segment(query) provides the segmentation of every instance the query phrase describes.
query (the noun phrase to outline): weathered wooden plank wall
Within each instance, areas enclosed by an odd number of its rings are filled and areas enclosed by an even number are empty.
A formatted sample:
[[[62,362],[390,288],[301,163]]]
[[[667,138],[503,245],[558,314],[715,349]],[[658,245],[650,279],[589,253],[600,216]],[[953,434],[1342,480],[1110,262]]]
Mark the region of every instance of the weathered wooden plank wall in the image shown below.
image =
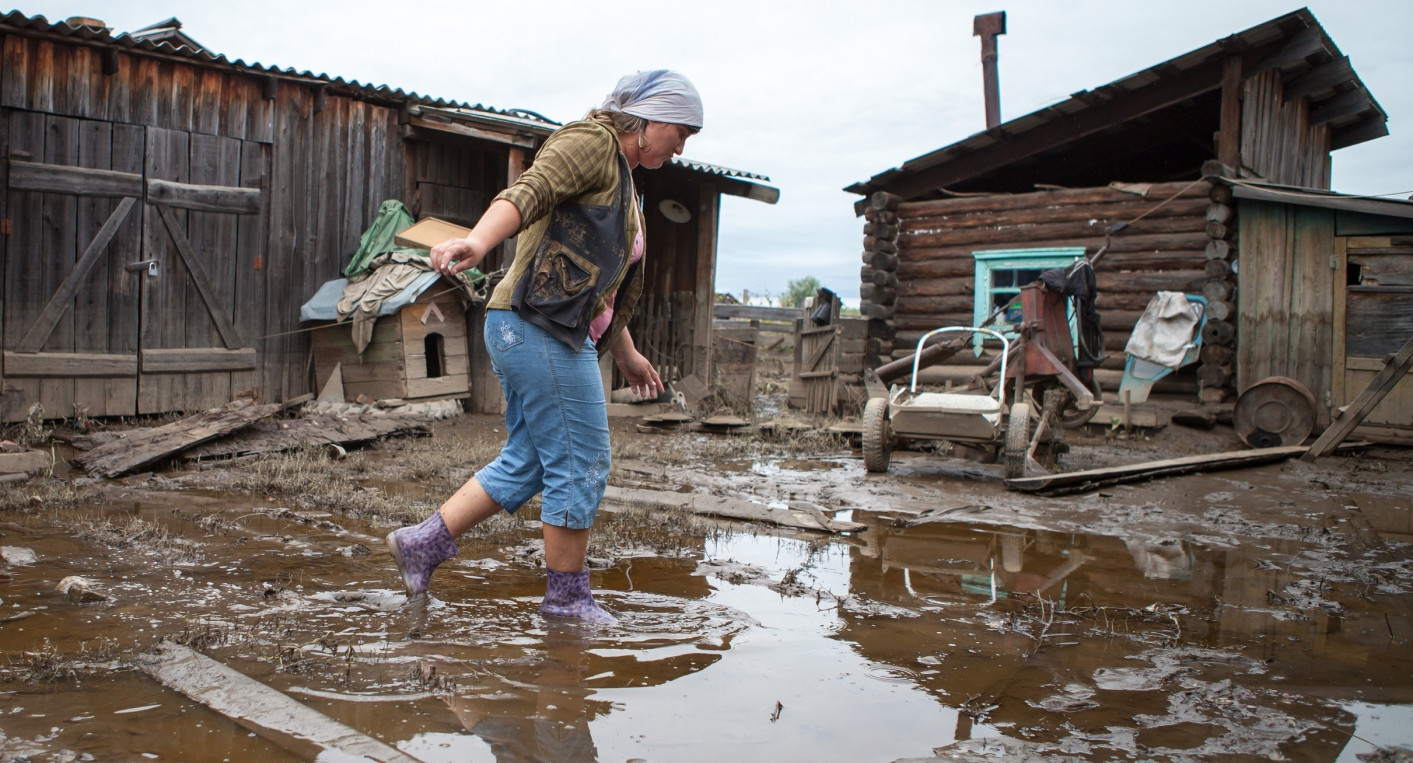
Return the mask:
[[[1284,376],[1298,381],[1316,394],[1321,427],[1329,423],[1329,409],[1323,404],[1323,391],[1330,390],[1334,317],[1334,214],[1331,210],[1243,200],[1238,217],[1241,248],[1236,368],[1238,390],[1272,376]]]
[[[646,232],[643,294],[629,327],[637,349],[651,361],[667,381],[707,370],[704,365],[708,341],[702,327],[700,305],[703,292],[712,293],[710,276],[714,274],[715,201],[717,194],[705,184],[679,175],[669,177],[655,172],[637,173],[638,190],[646,200],[644,225]],[[670,197],[694,213],[687,223],[673,223],[663,215],[658,202]],[[703,228],[711,232],[703,249]],[[704,322],[709,331],[710,317]]]
[[[1243,164],[1257,175],[1272,182],[1329,190],[1331,179],[1331,162],[1330,157],[1331,135],[1328,124],[1310,125],[1308,98],[1297,98],[1288,102],[1284,100],[1281,75],[1279,69],[1270,69],[1253,75],[1244,81],[1242,104],[1241,157]]]
[[[1178,182],[1149,184],[1141,195],[1111,188],[1092,188],[901,203],[898,208],[897,294],[893,320],[897,330],[892,356],[908,355],[924,332],[945,325],[969,325],[973,322],[974,252],[1026,248],[1084,247],[1091,256],[1104,243],[1103,230],[1107,224],[1130,221],[1153,209],[1146,217],[1112,237],[1110,248],[1096,267],[1101,315],[1110,358],[1105,367],[1122,368],[1124,344],[1149,300],[1161,289],[1199,293],[1205,280],[1209,183]],[[961,353],[955,362],[966,362],[967,353]]]
[[[256,368],[181,373],[167,365],[138,379],[118,371],[106,376],[6,378],[0,413],[6,421],[24,417],[30,404],[40,402],[49,417],[116,415],[209,407],[246,393],[274,402],[309,391],[308,336],[299,333],[298,308],[324,281],[338,276],[383,201],[420,191],[425,213],[464,222],[473,221],[506,179],[505,148],[471,141],[449,141],[430,150],[422,140],[406,140],[396,102],[369,102],[321,83],[225,66],[206,66],[184,57],[121,49],[16,32],[0,39],[0,129],[11,159],[130,173],[145,179],[262,190],[257,214],[168,208],[215,293],[203,296],[156,206],[141,198],[42,347],[44,354],[131,355],[139,349],[138,322],[142,349],[227,348],[210,313],[209,296],[244,343],[256,350]],[[3,241],[3,348],[13,350],[117,204],[118,197],[11,189],[3,194],[6,218],[13,220],[14,234]],[[144,259],[158,259],[162,275],[151,280],[123,266]],[[415,155],[416,178],[407,163]]]

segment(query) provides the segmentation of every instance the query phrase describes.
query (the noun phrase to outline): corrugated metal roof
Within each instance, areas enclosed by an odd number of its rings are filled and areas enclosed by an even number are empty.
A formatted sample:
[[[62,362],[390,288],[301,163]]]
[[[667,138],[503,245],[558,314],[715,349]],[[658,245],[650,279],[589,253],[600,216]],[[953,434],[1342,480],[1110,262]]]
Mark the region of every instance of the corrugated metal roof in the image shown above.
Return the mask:
[[[63,21],[51,22],[41,15],[31,17],[13,9],[0,18],[0,26],[56,35],[96,43],[110,44],[122,48],[187,58],[203,64],[229,67],[261,74],[328,85],[371,100],[400,101],[432,107],[462,109],[494,115],[521,118],[530,112],[501,110],[482,105],[430,97],[382,85],[374,85],[313,72],[263,65],[257,62],[247,62],[242,59],[231,60],[222,54],[214,54],[206,50],[133,36],[127,33],[114,33],[109,28],[83,25],[72,25]]]
[[[695,172],[712,175],[745,180],[770,182],[770,177],[755,173],[723,167],[678,156],[674,156],[670,161],[674,165]]]
[[[264,65],[239,59],[233,61],[221,54],[214,54],[198,46],[175,45],[168,39],[192,39],[183,34],[180,20],[172,18],[133,33],[114,33],[106,27],[48,21],[43,15],[27,16],[16,9],[0,17],[0,26],[35,31],[125,48],[188,58],[202,63],[324,84],[377,100],[393,100],[433,109],[450,118],[467,118],[480,122],[521,129],[542,137],[546,136],[562,124],[533,111],[522,109],[498,109],[488,106],[428,97],[412,92],[304,71]],[[767,176],[674,156],[671,163],[689,171],[747,181],[771,181]]]
[[[1289,38],[1293,39],[1301,32],[1311,33],[1322,54],[1333,59],[1342,58],[1341,52],[1308,10],[1300,9],[1094,89],[1075,93],[1067,99],[905,162],[901,165],[842,189],[850,193],[869,194],[877,190],[887,190],[890,184],[903,178],[947,163],[1057,121],[1067,119],[1098,106],[1126,97],[1154,84],[1181,75],[1227,54],[1251,50]],[[1333,124],[1350,123],[1364,119],[1364,114],[1373,113],[1387,121],[1386,113],[1351,69],[1348,82],[1366,101],[1364,109]]]

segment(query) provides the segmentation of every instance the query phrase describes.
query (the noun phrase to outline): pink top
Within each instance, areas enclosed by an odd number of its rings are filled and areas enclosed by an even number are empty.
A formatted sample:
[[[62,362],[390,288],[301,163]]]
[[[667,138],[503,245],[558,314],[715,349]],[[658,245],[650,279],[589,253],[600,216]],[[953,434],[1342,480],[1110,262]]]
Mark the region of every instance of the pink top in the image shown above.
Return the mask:
[[[614,313],[615,294],[609,296],[604,310],[591,323],[589,329],[589,336],[596,344],[611,323]],[[638,214],[639,224],[634,241],[629,264],[637,263],[644,256],[645,244],[641,214]]]

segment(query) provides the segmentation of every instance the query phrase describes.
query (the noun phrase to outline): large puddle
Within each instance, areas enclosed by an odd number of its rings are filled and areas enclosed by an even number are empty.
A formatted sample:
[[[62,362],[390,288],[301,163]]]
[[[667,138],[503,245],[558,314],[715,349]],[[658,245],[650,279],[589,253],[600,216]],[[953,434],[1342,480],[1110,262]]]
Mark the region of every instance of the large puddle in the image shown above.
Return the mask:
[[[1084,759],[1203,760],[1221,754],[1280,760],[1352,761],[1376,745],[1407,744],[1413,727],[1413,671],[1407,547],[1393,541],[1336,545],[1327,533],[1251,538],[1226,530],[1161,537],[1112,533],[1074,533],[965,520],[907,524],[896,513],[855,510],[850,517],[870,529],[847,537],[800,537],[738,525],[714,532],[682,554],[623,556],[593,576],[598,597],[622,620],[617,627],[587,628],[546,622],[537,609],[544,582],[535,561],[537,526],[525,521],[509,538],[464,542],[460,558],[438,571],[429,603],[408,605],[380,539],[384,530],[344,517],[278,510],[251,497],[176,490],[132,493],[126,502],[78,509],[119,528],[132,515],[160,523],[174,535],[158,551],[140,544],[124,550],[59,532],[41,516],[15,516],[1,528],[13,579],[0,585],[0,645],[9,658],[0,687],[0,759],[296,760],[313,758],[314,751],[264,737],[129,668],[132,655],[167,637],[179,641],[423,761],[624,760],[672,761],[775,760],[885,761],[931,756],[937,748]],[[855,479],[858,466],[788,461],[732,467],[778,481]],[[69,574],[93,578],[111,596],[105,603],[74,605],[55,588]],[[1406,497],[1364,498],[1367,512],[1407,517]],[[1232,482],[1196,477],[1199,492],[1220,504]]]

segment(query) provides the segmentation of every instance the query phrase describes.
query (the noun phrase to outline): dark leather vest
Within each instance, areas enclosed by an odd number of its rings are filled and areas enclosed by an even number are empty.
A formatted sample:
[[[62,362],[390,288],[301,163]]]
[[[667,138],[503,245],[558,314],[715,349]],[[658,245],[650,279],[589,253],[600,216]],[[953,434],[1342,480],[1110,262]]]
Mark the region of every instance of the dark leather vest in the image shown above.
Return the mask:
[[[630,168],[621,153],[618,158],[620,175],[618,194],[610,205],[591,205],[575,202],[563,202],[553,209],[549,225],[531,264],[513,290],[510,304],[524,319],[536,325],[577,352],[588,335],[594,307],[619,280],[619,272],[630,260],[625,231],[626,216],[633,205]]]

